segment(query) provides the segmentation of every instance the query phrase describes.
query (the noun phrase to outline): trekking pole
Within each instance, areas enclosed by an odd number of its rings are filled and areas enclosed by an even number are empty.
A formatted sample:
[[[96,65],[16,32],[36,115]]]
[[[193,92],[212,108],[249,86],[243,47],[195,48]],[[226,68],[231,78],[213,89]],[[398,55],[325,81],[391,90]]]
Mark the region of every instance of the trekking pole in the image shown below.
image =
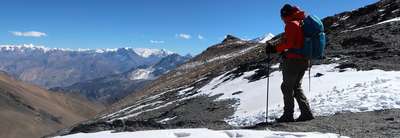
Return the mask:
[[[267,89],[266,104],[266,128],[268,125],[268,111],[269,107],[268,109],[269,103],[269,88],[270,74],[271,54],[272,49],[272,45],[269,43],[267,43],[267,48],[265,49],[269,51],[266,52],[268,53],[267,56],[268,54],[267,58],[268,56],[267,61]]]
[[[313,62],[311,61],[313,61],[312,58],[313,57],[312,53],[312,49],[310,49],[311,57],[309,61],[308,60],[309,64],[308,66],[309,66],[308,70],[309,69],[308,73],[309,81],[309,93],[311,96],[311,70]]]
[[[309,69],[308,67],[309,71],[308,69],[309,84],[309,94],[311,94],[311,73],[312,63],[312,59],[310,59],[309,62]]]
[[[310,63],[309,68],[308,74],[309,80],[309,94],[311,94],[311,72],[312,62],[310,59],[310,61],[309,65]]]

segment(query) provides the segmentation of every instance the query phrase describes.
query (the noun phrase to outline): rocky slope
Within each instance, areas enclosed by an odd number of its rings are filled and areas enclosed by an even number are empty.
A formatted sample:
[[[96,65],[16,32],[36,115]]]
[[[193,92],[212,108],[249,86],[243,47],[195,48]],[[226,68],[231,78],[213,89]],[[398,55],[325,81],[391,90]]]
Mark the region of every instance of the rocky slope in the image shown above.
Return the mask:
[[[263,130],[267,127],[272,130],[281,131],[299,132],[303,132],[316,131],[326,133],[335,133],[339,134],[343,136],[348,136],[354,138],[376,138],[380,137],[387,138],[395,138],[400,136],[400,109],[394,109],[392,110],[385,110],[375,111],[360,113],[339,113],[332,116],[326,117],[318,117],[314,120],[307,122],[286,123],[276,124],[269,124],[268,126],[264,123],[259,124],[255,126],[244,128],[247,129],[256,129]]]
[[[335,57],[339,57],[352,63],[359,69],[369,70],[375,68],[387,70],[398,70],[400,66],[398,63],[400,51],[399,50],[399,45],[400,41],[398,36],[400,32],[398,26],[399,26],[400,8],[400,0],[383,0],[379,2],[356,10],[351,12],[346,12],[324,19],[324,23],[327,28],[326,31],[328,35],[328,56]]]
[[[188,56],[181,56],[177,54],[172,54],[163,58],[158,62],[152,65],[148,66],[140,66],[132,69],[126,72],[119,74],[107,76],[87,81],[79,82],[67,87],[60,87],[52,88],[49,90],[81,95],[86,98],[93,101],[100,102],[106,105],[109,105],[115,102],[128,95],[140,90],[142,88],[147,84],[156,79],[161,75],[162,75],[182,64],[192,57]]]
[[[229,35],[222,43],[212,46],[202,53],[176,69],[160,77],[142,90],[127,97],[116,104],[105,114],[97,118],[62,131],[57,134],[68,134],[80,132],[93,132],[105,130],[130,131],[152,129],[193,127],[203,127],[215,129],[225,129],[233,127],[229,121],[238,113],[250,118],[253,112],[246,108],[241,108],[241,105],[262,103],[266,101],[254,101],[260,97],[265,97],[262,93],[254,94],[264,90],[258,89],[265,85],[266,71],[266,57],[264,44],[241,40]],[[326,59],[318,61],[314,61],[315,67],[324,72],[312,74],[313,79],[320,79],[322,83],[324,78],[346,74],[351,75],[343,78],[360,78],[361,83],[344,80],[338,81],[337,77],[325,83],[333,86],[318,95],[312,95],[312,103],[321,106],[325,103],[336,104],[335,100],[348,100],[353,98],[357,101],[346,101],[345,105],[353,105],[359,112],[370,110],[370,106],[364,107],[358,101],[365,101],[369,98],[379,98],[371,101],[371,107],[378,109],[391,109],[398,106],[400,102],[381,103],[379,99],[398,99],[398,97],[387,97],[383,95],[369,95],[377,92],[382,93],[396,93],[398,86],[395,82],[400,78],[395,76],[400,69],[399,63],[400,21],[400,0],[384,0],[356,10],[335,15],[324,19],[328,41]],[[359,136],[363,133],[363,137],[386,136],[381,134],[366,133],[367,128],[358,128],[362,131],[355,132],[351,135]],[[362,81],[365,76],[389,77],[382,80],[375,78],[369,82]],[[332,112],[346,112],[345,107],[338,107],[334,106]],[[277,66],[279,55],[273,54],[272,64]],[[273,86],[279,86],[281,79],[272,79]],[[279,72],[277,67],[273,66],[272,71],[276,77]],[[273,38],[270,42],[277,43],[281,35]],[[327,94],[338,95],[337,99],[331,99]],[[309,128],[301,131],[321,131]],[[272,89],[274,94],[280,93],[278,89]],[[261,113],[258,117],[261,121],[265,116]],[[333,84],[343,84],[343,89]],[[335,132],[339,130],[327,129],[328,132]],[[322,110],[318,107],[314,106],[318,113]],[[248,120],[241,120],[242,122],[235,122],[246,124]],[[242,97],[247,97],[247,101],[242,101]],[[263,109],[265,106],[251,108]],[[272,101],[279,99],[277,95]],[[277,113],[277,108],[271,111]],[[359,94],[357,92],[368,92]],[[353,118],[341,118],[345,119],[355,119]],[[274,113],[272,117],[277,117]],[[392,71],[385,72],[381,70]],[[388,81],[392,82],[386,85]]]
[[[141,66],[148,66],[154,64],[164,57],[171,54],[171,52],[165,50],[151,49],[117,48],[119,49],[82,49],[76,50],[53,48],[48,48],[40,46],[28,45],[2,45],[0,48],[0,69],[21,80],[48,88],[55,87],[65,87],[81,81],[91,80],[97,78],[125,72],[133,68]]]
[[[10,77],[2,71],[0,75],[0,137],[5,138],[15,138],[40,137],[52,133],[59,129],[66,127],[83,120],[93,117],[103,109],[103,107],[86,101],[76,96],[50,92],[46,90],[33,85],[21,82]]]

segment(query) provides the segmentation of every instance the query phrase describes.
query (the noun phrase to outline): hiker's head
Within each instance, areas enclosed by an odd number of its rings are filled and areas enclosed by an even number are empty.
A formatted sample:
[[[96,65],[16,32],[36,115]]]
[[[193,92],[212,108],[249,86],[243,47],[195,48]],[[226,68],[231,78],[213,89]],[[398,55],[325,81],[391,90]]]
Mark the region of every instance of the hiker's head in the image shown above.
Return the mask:
[[[289,5],[291,4],[286,4],[281,8],[280,15],[281,13],[281,18],[284,22],[294,20],[303,20],[305,16],[303,11],[301,11],[297,6]]]
[[[294,7],[293,6],[289,4],[285,4],[281,9],[280,14],[281,12],[281,17],[283,18],[289,16],[293,13]]]

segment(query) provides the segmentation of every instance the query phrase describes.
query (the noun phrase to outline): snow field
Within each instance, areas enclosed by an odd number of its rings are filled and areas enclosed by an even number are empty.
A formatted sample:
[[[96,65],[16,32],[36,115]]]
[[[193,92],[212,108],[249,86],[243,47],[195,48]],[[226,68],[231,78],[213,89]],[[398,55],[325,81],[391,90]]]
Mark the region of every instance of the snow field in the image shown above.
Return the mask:
[[[392,71],[373,70],[367,71],[357,71],[353,69],[341,70],[335,68],[339,64],[332,64],[328,65],[320,65],[312,67],[311,91],[309,91],[308,71],[303,79],[303,89],[309,100],[312,109],[315,115],[320,116],[326,116],[331,115],[337,112],[361,112],[387,109],[400,108],[400,72]],[[230,124],[236,126],[250,126],[261,122],[265,122],[266,98],[266,78],[251,82],[246,78],[254,74],[256,70],[247,72],[241,76],[230,81],[222,82],[226,78],[225,74],[213,79],[210,83],[200,89],[201,93],[212,96],[212,95],[223,94],[218,100],[229,99],[237,99],[236,111],[232,117],[225,119]],[[279,70],[271,74],[270,80],[269,109],[269,119],[278,118],[283,112],[283,97],[281,93],[280,86],[282,79],[282,74]],[[301,114],[296,106],[295,116]],[[323,75],[319,77],[313,77],[318,73]],[[242,93],[234,94],[238,92]]]
[[[273,131],[265,130],[267,131],[245,130],[224,130],[218,131],[207,129],[181,129],[159,130],[144,131],[130,132],[112,133],[111,131],[105,131],[94,133],[80,133],[71,135],[56,137],[57,138],[117,138],[347,138],[336,134],[326,133],[326,134],[315,132],[281,132]]]

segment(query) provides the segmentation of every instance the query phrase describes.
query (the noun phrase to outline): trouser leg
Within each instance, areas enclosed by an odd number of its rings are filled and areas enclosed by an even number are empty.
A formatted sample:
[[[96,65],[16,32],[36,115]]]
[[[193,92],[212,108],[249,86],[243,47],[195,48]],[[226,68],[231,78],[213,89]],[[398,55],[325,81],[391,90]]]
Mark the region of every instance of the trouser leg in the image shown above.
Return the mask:
[[[293,69],[293,68],[290,67],[290,65],[289,61],[284,61],[282,68],[283,81],[281,85],[282,95],[283,93],[284,105],[284,115],[287,115],[292,116],[294,112],[294,90],[296,78],[296,75]]]
[[[299,106],[300,110],[302,114],[311,114],[311,111],[310,106],[307,99],[301,86],[302,83],[301,82],[303,77],[305,73],[305,71],[301,71],[298,75],[296,82],[296,84],[294,90],[294,97],[296,100]]]
[[[288,84],[282,83],[281,87],[283,95],[284,101],[284,115],[293,115],[294,109],[294,105],[293,90],[290,90],[290,86],[287,86],[291,84]]]
[[[311,113],[310,107],[306,97],[303,92],[301,85],[302,79],[309,65],[309,61],[305,59],[286,59],[282,64],[283,82],[281,86],[282,91],[284,99],[284,113],[291,115],[293,114],[294,110],[294,100],[295,98],[298,103],[299,107],[303,114],[304,113]]]

